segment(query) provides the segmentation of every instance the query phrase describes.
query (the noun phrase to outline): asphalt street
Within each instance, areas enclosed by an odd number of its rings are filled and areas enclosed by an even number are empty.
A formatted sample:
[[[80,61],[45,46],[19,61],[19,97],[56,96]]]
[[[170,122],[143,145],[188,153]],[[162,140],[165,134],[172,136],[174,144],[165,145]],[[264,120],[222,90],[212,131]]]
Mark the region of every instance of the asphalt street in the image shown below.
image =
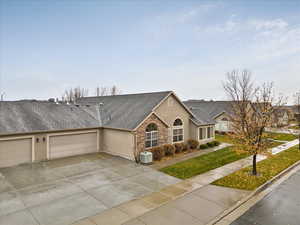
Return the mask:
[[[261,200],[253,206],[234,222],[230,225],[300,225],[300,170],[299,170],[291,176],[272,191]]]

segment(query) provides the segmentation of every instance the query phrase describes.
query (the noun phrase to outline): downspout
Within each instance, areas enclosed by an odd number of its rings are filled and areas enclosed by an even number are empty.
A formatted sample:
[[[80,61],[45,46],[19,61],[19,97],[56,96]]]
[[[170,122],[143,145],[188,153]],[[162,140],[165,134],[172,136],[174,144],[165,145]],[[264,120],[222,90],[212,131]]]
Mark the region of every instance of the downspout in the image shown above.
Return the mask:
[[[99,125],[100,128],[98,134],[99,132],[98,142],[99,140],[99,150],[98,150],[99,152],[104,150],[103,147],[103,136],[102,131],[103,133],[102,122],[101,111],[101,107],[103,104],[104,103],[100,103],[96,105],[96,110],[97,118]]]

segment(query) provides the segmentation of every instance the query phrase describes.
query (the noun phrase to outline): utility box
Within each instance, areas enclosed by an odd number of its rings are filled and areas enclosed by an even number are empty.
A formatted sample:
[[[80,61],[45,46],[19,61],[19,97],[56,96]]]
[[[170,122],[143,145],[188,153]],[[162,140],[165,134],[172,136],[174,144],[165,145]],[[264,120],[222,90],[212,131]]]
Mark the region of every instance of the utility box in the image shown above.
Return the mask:
[[[140,155],[140,162],[143,164],[151,164],[153,161],[153,156],[151,152],[145,151],[143,152],[141,152]]]

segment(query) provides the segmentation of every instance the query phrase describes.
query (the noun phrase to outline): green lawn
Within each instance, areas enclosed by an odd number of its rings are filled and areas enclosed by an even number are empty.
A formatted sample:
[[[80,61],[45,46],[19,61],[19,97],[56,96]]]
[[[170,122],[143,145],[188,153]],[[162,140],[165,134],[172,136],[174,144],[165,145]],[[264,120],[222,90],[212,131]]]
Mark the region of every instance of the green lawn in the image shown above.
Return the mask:
[[[300,127],[298,126],[292,126],[288,128],[292,129],[300,129]]]
[[[216,134],[215,137],[216,140],[220,142],[228,143],[233,144],[233,142],[232,138],[228,135],[226,135]]]
[[[292,134],[277,133],[267,132],[266,133],[267,137],[271,139],[282,141],[291,141],[297,139],[297,136]]]
[[[226,147],[226,148],[213,152],[197,157],[181,162],[175,164],[161,169],[161,171],[175,177],[182,179],[186,179],[200,174],[227,164],[249,156],[249,155],[244,153],[240,154],[236,153],[231,147]]]
[[[259,176],[254,176],[250,175],[252,167],[251,166],[240,170],[218,180],[211,184],[222,186],[241,189],[249,190],[253,190],[266,182],[278,174],[282,171],[290,166],[300,160],[300,152],[297,145],[293,147],[278,154],[262,161],[258,162],[257,167]]]
[[[222,142],[233,144],[234,144],[233,140],[232,139],[229,135],[224,135],[216,134],[215,137],[217,141]],[[284,143],[270,140],[270,148],[272,148],[280,145]]]

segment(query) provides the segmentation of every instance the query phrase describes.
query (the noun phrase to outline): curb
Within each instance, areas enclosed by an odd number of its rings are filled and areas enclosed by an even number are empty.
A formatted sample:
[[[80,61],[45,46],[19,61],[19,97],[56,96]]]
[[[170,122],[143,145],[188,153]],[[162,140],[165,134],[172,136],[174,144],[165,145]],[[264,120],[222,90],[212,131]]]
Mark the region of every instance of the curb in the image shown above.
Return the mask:
[[[268,181],[260,186],[252,192],[247,196],[243,198],[243,199],[239,201],[233,206],[226,210],[220,215],[218,216],[213,220],[210,222],[206,224],[208,225],[213,225],[219,222],[224,218],[251,199],[253,197],[258,194],[262,192],[269,187],[274,183],[285,175],[289,172],[295,168],[300,165],[300,161],[298,161],[278,174]]]

